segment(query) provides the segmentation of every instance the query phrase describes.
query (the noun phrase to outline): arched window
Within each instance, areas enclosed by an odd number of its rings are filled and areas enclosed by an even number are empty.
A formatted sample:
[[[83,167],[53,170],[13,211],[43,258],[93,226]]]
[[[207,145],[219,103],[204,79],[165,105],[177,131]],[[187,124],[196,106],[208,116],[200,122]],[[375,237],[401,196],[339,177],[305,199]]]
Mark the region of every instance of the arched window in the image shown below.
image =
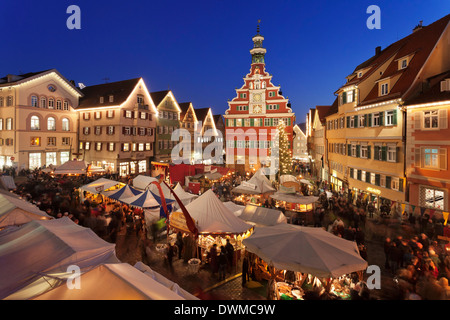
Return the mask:
[[[56,102],[56,109],[58,110],[62,110],[62,101],[58,99]]]
[[[45,97],[41,97],[40,102],[40,107],[43,108],[47,108],[46,99]]]
[[[69,121],[67,118],[63,118],[62,121],[62,130],[64,131],[68,131],[70,130]]]
[[[69,110],[69,105],[68,101],[64,101],[63,106],[63,110]]]
[[[31,119],[30,126],[31,130],[40,130],[40,121],[38,116],[32,116]]]
[[[38,107],[38,97],[34,95],[32,96],[31,97],[31,106],[34,107]]]
[[[55,118],[51,117],[49,117],[47,121],[47,130],[52,131],[56,130],[56,122]]]

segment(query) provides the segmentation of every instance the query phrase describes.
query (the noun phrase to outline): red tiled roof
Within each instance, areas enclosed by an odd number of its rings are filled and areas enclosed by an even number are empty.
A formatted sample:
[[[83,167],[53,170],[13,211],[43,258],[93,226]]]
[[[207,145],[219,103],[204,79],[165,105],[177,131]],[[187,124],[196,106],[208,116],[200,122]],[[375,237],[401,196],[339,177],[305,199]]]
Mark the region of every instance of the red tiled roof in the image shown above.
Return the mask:
[[[411,97],[405,101],[405,106],[437,102],[444,101],[450,101],[450,91],[441,91],[441,81],[446,79],[450,79],[450,70],[442,73],[434,76],[427,79],[421,92],[417,94],[413,97]]]
[[[415,80],[443,32],[448,25],[450,20],[450,14],[437,21],[421,29],[414,32],[408,36],[392,44],[385,49],[368,64],[373,66],[370,72],[377,72],[379,66],[385,61],[393,57],[393,59],[383,74],[379,75],[375,81],[396,75],[400,75],[399,79],[390,90],[389,94],[379,98],[378,87],[378,83],[375,82],[369,94],[361,101],[359,105],[365,105],[398,98],[407,99],[405,95],[409,94],[409,90],[415,85]],[[406,69],[398,70],[398,59],[413,54],[414,54]],[[362,80],[367,77],[363,77]]]

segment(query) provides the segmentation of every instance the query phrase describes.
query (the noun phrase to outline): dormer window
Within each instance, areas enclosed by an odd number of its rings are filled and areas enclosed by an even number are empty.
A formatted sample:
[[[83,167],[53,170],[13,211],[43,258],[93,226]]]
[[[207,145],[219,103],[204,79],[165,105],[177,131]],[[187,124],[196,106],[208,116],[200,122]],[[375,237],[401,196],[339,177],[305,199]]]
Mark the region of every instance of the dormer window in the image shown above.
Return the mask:
[[[104,103],[104,97],[100,97],[100,102],[101,104]]]
[[[380,88],[379,95],[382,96],[387,95],[389,92],[389,83],[385,82],[385,83],[380,84],[379,90]]]
[[[113,95],[109,95],[109,101],[111,104],[114,100],[114,96]]]
[[[358,72],[357,77],[360,78],[364,75],[363,74],[362,72]]]
[[[404,59],[400,61],[400,69],[405,69],[407,67],[408,63],[407,59]]]

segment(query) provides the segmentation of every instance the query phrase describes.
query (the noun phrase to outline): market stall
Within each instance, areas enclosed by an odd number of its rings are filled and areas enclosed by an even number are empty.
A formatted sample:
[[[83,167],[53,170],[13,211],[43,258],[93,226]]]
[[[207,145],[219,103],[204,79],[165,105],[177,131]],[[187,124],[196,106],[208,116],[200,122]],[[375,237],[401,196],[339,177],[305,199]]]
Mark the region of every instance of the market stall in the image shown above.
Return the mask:
[[[196,240],[198,249],[195,255],[205,263],[208,261],[207,256],[212,246],[216,244],[218,248],[226,243],[227,238],[234,247],[235,257],[235,261],[239,260],[241,256],[242,247],[242,240],[248,237],[253,231],[253,226],[236,217],[217,197],[212,190],[209,190],[185,207],[190,217],[194,222],[198,230],[198,237]],[[169,227],[176,232],[180,231],[185,234],[192,235],[186,221],[186,216],[181,211],[176,211],[170,215],[169,222]],[[169,241],[175,242],[175,232]]]
[[[239,218],[249,223],[253,224],[257,226],[271,226],[276,225],[282,223],[287,223],[287,219],[285,215],[281,211],[273,209],[251,205],[246,205]]]
[[[304,196],[297,193],[295,194],[290,194],[281,192],[277,192],[269,196],[276,201],[276,207],[281,207],[285,209],[286,216],[287,214],[292,222],[303,221],[307,224],[313,223],[313,213],[315,208],[315,204],[319,199],[319,197],[311,196]]]
[[[100,178],[88,184],[81,186],[80,189],[81,196],[80,197],[80,201],[88,200],[92,201],[96,203],[100,203],[104,201],[103,193],[108,192],[112,192],[126,185],[125,184],[114,180],[104,178]]]
[[[369,264],[360,256],[356,243],[336,236],[320,228],[303,227],[290,224],[279,224],[274,226],[259,228],[249,237],[243,240],[246,250],[250,253],[252,269],[262,271],[257,273],[261,278],[269,280],[269,289],[272,293],[270,298],[277,299],[283,298],[290,299],[302,299],[308,290],[313,290],[318,292],[339,293],[346,293],[343,287],[348,276],[365,270]]]
[[[293,192],[300,192],[301,190],[301,185],[300,183],[295,176],[289,175],[281,175],[280,178],[280,188],[282,187],[292,189],[295,191]]]

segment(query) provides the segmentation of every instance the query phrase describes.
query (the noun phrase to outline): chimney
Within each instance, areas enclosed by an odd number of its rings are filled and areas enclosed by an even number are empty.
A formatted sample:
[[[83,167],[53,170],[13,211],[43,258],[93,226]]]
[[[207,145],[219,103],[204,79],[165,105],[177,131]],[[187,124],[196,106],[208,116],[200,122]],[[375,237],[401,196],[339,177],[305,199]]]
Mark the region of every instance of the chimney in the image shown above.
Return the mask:
[[[375,48],[375,55],[379,55],[381,52],[381,46],[379,46]]]
[[[423,27],[423,21],[421,20],[417,26],[413,29],[413,33],[422,29]]]

